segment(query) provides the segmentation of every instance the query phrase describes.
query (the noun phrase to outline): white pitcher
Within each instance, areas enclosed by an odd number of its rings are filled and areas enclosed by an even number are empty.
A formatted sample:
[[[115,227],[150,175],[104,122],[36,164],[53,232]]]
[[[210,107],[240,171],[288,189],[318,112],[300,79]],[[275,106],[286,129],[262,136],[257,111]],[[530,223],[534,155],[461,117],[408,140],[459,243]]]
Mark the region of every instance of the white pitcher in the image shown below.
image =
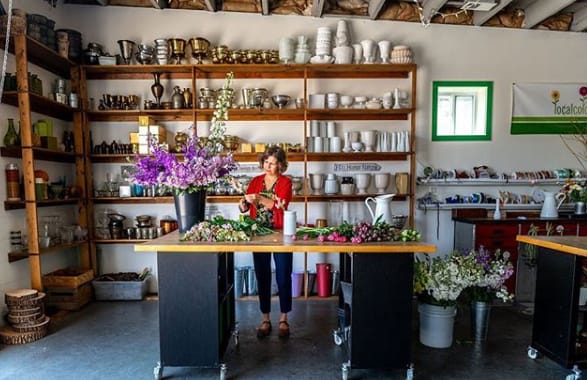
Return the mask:
[[[386,222],[391,224],[392,220],[392,212],[390,207],[390,203],[393,198],[396,194],[385,194],[374,197],[367,197],[365,200],[365,204],[367,207],[374,223],[379,219]],[[375,211],[373,211],[369,203],[370,202],[375,202]]]
[[[543,218],[558,218],[558,210],[560,206],[564,201],[567,196],[563,193],[559,193],[555,195],[553,192],[544,191],[544,195],[545,199],[541,210],[540,217]]]

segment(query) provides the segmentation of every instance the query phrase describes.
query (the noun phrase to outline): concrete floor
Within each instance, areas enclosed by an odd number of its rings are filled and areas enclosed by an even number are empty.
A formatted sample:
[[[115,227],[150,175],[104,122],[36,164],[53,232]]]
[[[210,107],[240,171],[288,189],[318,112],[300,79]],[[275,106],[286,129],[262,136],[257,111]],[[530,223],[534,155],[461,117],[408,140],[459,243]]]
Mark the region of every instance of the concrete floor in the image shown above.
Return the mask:
[[[78,311],[53,321],[49,335],[37,342],[18,346],[0,346],[0,379],[23,380],[76,379],[90,380],[95,379],[153,379],[153,369],[159,357],[158,332],[158,303],[155,299],[138,302],[95,302]],[[237,348],[232,340],[223,359],[228,367],[227,379],[257,380],[304,379],[328,380],[341,379],[341,364],[346,360],[344,350],[333,342],[332,331],[336,326],[336,302],[332,300],[314,300],[310,301],[294,301],[294,311],[290,314],[291,336],[288,340],[278,339],[275,329],[270,337],[260,340],[255,337],[255,329],[260,320],[256,301],[238,301],[236,310],[241,342]],[[543,356],[533,361],[527,357],[527,348],[531,338],[531,317],[521,312],[519,307],[493,307],[488,341],[478,345],[470,341],[468,310],[459,311],[455,325],[455,341],[450,349],[433,349],[421,345],[418,340],[417,319],[414,320],[413,359],[415,366],[415,379],[453,380],[470,379],[486,380],[549,379],[564,380],[571,372]],[[163,370],[163,379],[219,379],[219,369],[203,369],[168,367]],[[351,369],[349,380],[392,380],[405,378],[406,370],[383,371]]]

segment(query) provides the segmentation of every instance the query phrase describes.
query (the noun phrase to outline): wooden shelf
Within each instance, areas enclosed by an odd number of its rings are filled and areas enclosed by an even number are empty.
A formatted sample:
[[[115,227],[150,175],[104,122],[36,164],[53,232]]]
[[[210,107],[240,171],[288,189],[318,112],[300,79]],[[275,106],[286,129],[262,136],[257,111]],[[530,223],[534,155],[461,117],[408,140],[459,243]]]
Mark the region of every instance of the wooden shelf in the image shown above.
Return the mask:
[[[36,160],[59,162],[74,163],[77,155],[72,152],[66,152],[50,150],[49,149],[32,147],[34,158]],[[22,158],[22,151],[20,147],[0,147],[0,156],[5,157]]]
[[[162,196],[158,197],[127,197],[123,198],[119,197],[94,197],[92,199],[95,204],[173,204],[174,200],[172,196]],[[291,202],[303,202],[307,200],[309,202],[319,202],[333,200],[362,201],[367,197],[381,195],[381,194],[370,193],[368,194],[355,194],[345,195],[341,194],[327,195],[323,194],[317,195],[312,194],[306,195],[294,195]],[[206,199],[206,203],[238,203],[241,197],[240,195],[208,195]],[[405,201],[410,195],[395,195],[393,201]]]
[[[126,204],[174,204],[173,196],[160,196],[158,197],[101,197],[93,197],[92,201],[97,204],[111,204],[115,203]]]
[[[17,261],[23,260],[24,259],[28,259],[29,255],[28,251],[26,250],[22,250],[20,251],[16,251],[8,252],[8,262],[11,263]]]
[[[175,65],[88,65],[82,66],[86,73],[87,79],[153,79],[152,73],[157,72],[161,73],[161,79],[191,79],[193,69],[197,78],[216,79],[223,79],[227,72],[233,72],[236,79],[303,79],[305,74],[309,78],[327,78],[336,79],[342,77],[349,79],[365,79],[398,78],[403,79],[408,78],[411,73],[416,71],[416,64],[277,64],[185,64]]]
[[[27,57],[30,62],[36,65],[54,73],[62,77],[69,79],[71,74],[70,69],[76,66],[76,63],[59,55],[55,51],[35,40],[25,35],[26,45]],[[11,37],[9,44],[9,52],[14,55],[14,37]],[[5,34],[0,34],[0,48],[5,49]]]
[[[307,155],[308,161],[332,161],[337,162],[360,161],[376,160],[395,161],[405,161],[411,153],[409,152],[352,152],[346,153],[308,153]]]
[[[433,179],[417,178],[417,185],[440,186],[496,186],[500,185],[519,186],[555,185],[560,187],[566,183],[567,179],[539,179],[535,180],[523,179],[490,179],[468,178],[449,180],[451,179]],[[580,182],[587,180],[584,178],[576,178],[575,181]]]
[[[139,116],[150,116],[154,118],[158,121],[193,121],[194,115],[192,109],[172,109],[168,110],[162,109],[158,109],[154,110],[113,110],[95,111],[87,112],[88,119],[91,121],[99,121],[110,122],[114,121],[125,122],[133,122],[138,123]]]
[[[40,249],[40,254],[45,254],[62,250],[63,249],[81,246],[87,243],[87,240],[83,240],[65,244],[60,244]],[[13,251],[8,253],[8,259],[9,263],[29,258],[30,254],[29,254],[28,250],[21,250],[19,251]]]
[[[232,109],[228,110],[229,118],[230,121],[269,121],[273,120],[278,121],[304,121],[304,109],[285,108],[283,109],[273,108],[270,109]],[[212,118],[214,110],[212,109],[197,109],[197,121],[208,121]]]
[[[192,75],[192,65],[172,65],[85,65],[81,68],[85,70],[87,79],[97,79],[101,80],[108,79],[149,79],[153,80],[153,73],[157,72],[161,73],[161,79],[191,79]]]
[[[29,92],[28,95],[29,95],[31,111],[63,120],[70,121],[73,119],[73,113],[77,110],[67,105],[60,103],[48,98],[34,94]],[[2,103],[18,107],[18,93],[15,91],[5,91],[2,96]]]
[[[94,154],[90,156],[91,162],[96,163],[132,163],[134,159],[135,155],[133,154]],[[234,153],[234,159],[239,162],[258,162],[260,153]],[[288,153],[288,162],[301,162],[305,159],[303,153],[299,153]],[[147,155],[138,155],[141,157],[145,157]]]
[[[308,119],[311,120],[408,120],[410,114],[415,110],[411,108],[395,109],[379,109],[375,110],[365,109],[343,109],[339,108],[337,109],[308,109]]]
[[[48,207],[66,205],[75,204],[79,202],[79,199],[75,198],[65,199],[51,200],[39,201],[35,202],[37,207]],[[4,201],[4,209],[8,210],[25,209],[25,201]]]
[[[97,244],[136,244],[146,242],[150,240],[140,239],[93,239],[92,241]]]

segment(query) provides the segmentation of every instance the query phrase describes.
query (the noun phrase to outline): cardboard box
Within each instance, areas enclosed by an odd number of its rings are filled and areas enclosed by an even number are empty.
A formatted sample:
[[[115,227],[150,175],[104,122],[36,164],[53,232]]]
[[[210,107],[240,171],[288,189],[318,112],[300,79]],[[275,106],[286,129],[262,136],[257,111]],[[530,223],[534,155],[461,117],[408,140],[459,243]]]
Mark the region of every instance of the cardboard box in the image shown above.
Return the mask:
[[[57,142],[57,138],[53,136],[40,136],[41,147],[51,150],[57,150],[57,146],[58,146]]]
[[[137,132],[130,132],[129,135],[129,140],[131,144],[138,144],[139,142],[139,133]]]
[[[148,116],[139,116],[139,126],[147,126],[156,124],[155,120],[152,117]]]
[[[160,144],[165,143],[167,142],[166,137],[166,135],[138,135],[138,144],[141,145],[147,145],[153,141],[153,139],[156,143]]]
[[[252,153],[252,144],[248,143],[241,143],[240,145],[242,154],[243,153]]]
[[[146,126],[139,126],[139,135],[141,135],[145,136],[150,134],[153,135],[166,135],[167,132],[165,127],[157,125],[148,125]]]

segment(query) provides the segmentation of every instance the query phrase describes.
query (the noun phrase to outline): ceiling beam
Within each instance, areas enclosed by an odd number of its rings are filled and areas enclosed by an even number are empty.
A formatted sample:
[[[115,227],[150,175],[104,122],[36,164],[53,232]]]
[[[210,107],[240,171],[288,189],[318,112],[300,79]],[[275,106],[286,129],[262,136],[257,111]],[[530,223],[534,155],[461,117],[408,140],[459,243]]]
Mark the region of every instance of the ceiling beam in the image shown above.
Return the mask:
[[[422,8],[422,16],[424,20],[429,21],[445,4],[449,0],[427,0],[423,3]]]
[[[378,16],[384,6],[386,2],[386,0],[370,0],[369,3],[368,8],[368,12],[370,19],[375,20]]]
[[[501,0],[494,8],[489,11],[475,11],[473,17],[473,24],[476,26],[480,26],[482,25],[497,14],[499,12],[514,0]]]
[[[580,32],[587,30],[587,6],[574,12],[573,17],[573,21],[570,29],[571,31]]]
[[[323,15],[324,10],[325,0],[315,0],[312,5],[311,12],[311,16],[316,17],[322,17]]]
[[[532,28],[538,25],[547,18],[556,14],[563,9],[576,1],[574,0],[539,0],[529,5],[525,10],[525,19],[523,28],[528,29]]]

